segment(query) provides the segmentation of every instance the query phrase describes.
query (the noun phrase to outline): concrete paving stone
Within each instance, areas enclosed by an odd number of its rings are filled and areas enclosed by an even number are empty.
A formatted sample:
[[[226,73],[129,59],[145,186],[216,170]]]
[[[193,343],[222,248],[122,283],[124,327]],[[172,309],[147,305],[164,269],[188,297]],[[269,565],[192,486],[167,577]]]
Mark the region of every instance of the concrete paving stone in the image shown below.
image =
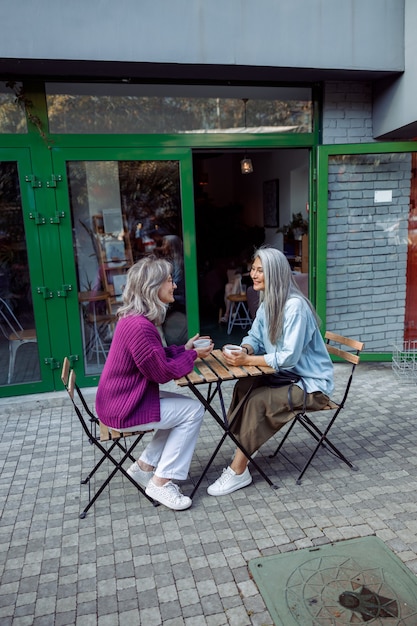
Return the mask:
[[[138,598],[138,605],[140,610],[148,609],[159,605],[158,598],[158,594],[156,589],[151,589],[146,591],[146,593],[141,594]]]
[[[227,618],[223,611],[219,613],[214,615],[208,615],[206,618],[205,623],[209,626],[223,626],[227,624]],[[192,626],[200,626],[197,624],[192,624],[194,625],[189,625]]]
[[[111,615],[115,612],[115,607],[117,607],[117,599],[116,594],[111,594],[97,599],[97,615],[100,616]]]
[[[204,581],[212,577],[212,571],[207,567],[203,567],[199,568],[196,568],[198,569],[193,568],[193,575],[194,579],[197,583],[201,581]]]
[[[181,617],[178,617],[170,619],[165,619],[163,623],[164,625],[165,626],[185,626],[185,622],[183,618]]]
[[[193,576],[189,576],[188,578],[179,579],[176,584],[179,592],[181,591],[194,590],[195,590],[196,586],[196,582]]]
[[[162,587],[168,587],[171,585],[175,584],[175,580],[174,576],[172,572],[168,570],[166,574],[160,574],[153,576],[153,580],[155,581],[155,586],[158,590]]]
[[[182,608],[178,600],[172,600],[168,601],[159,603],[159,608],[162,620],[160,624],[165,624],[174,619],[180,618],[182,622]]]
[[[98,617],[97,626],[119,626],[120,622],[119,623],[118,611],[114,612],[115,605],[114,607],[113,605],[113,612],[105,615],[99,615]],[[157,622],[154,622],[154,625],[156,626]]]
[[[66,611],[61,613],[57,613],[55,621],[55,626],[72,626],[74,623],[76,619],[76,611],[74,610],[72,611]]]
[[[136,588],[134,587],[129,587],[131,588],[121,589],[123,590],[118,590],[116,595],[117,595],[118,602],[125,606],[127,601],[131,599],[135,601],[131,603],[135,605],[136,605]]]
[[[204,620],[204,616],[202,607],[200,603],[196,603],[194,604],[190,604],[183,606],[182,607],[182,612],[184,619],[193,617],[191,618],[199,619],[202,621]]]
[[[231,626],[250,626],[250,619],[245,608],[243,606],[237,607],[226,610],[226,614],[228,619],[228,623]]]

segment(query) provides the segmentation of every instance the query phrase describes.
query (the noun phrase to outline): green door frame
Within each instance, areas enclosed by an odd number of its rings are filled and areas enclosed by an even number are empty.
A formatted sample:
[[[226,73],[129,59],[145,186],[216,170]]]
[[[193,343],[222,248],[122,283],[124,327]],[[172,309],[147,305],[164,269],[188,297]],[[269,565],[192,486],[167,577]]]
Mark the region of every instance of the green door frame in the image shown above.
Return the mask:
[[[315,243],[316,274],[318,278],[316,282],[316,310],[322,322],[322,328],[326,329],[327,283],[327,235],[328,213],[328,163],[331,156],[376,154],[385,153],[396,153],[415,152],[417,148],[416,142],[380,142],[382,143],[352,144],[346,144],[319,146],[317,150],[317,229]],[[375,362],[391,361],[393,353],[366,353],[366,347],[360,358],[364,361]]]

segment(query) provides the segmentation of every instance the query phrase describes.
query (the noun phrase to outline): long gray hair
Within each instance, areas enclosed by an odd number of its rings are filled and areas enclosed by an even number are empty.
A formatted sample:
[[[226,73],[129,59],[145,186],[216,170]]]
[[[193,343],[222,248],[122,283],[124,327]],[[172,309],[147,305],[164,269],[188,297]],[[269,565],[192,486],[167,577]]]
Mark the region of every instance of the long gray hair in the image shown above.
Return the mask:
[[[138,314],[144,315],[148,319],[157,325],[162,324],[165,319],[168,306],[159,299],[158,293],[161,286],[169,277],[172,273],[172,267],[170,263],[164,259],[157,258],[152,254],[141,259],[132,266],[127,273],[126,285],[123,291],[123,305],[118,309],[117,314],[118,318],[125,317],[129,315]]]
[[[317,323],[319,326],[319,320],[315,311],[311,303],[303,294],[297,285],[293,276],[291,268],[285,255],[280,251],[274,248],[266,246],[262,246],[253,253],[253,260],[255,260],[258,256],[261,262],[263,271],[265,288],[260,293],[260,303],[264,303],[265,314],[268,330],[268,335],[271,343],[276,344],[283,331],[284,308],[287,300],[293,296],[298,297],[306,301],[310,307],[313,313]]]

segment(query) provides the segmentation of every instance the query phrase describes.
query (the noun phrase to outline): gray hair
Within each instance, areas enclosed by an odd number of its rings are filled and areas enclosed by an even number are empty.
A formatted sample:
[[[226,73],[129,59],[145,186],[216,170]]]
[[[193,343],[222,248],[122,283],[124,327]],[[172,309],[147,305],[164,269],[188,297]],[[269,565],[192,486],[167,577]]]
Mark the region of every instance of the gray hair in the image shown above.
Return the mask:
[[[292,271],[287,259],[283,253],[277,249],[267,246],[262,246],[253,253],[253,261],[259,256],[262,266],[265,286],[264,291],[260,292],[260,303],[264,302],[265,315],[268,328],[268,335],[271,343],[275,344],[278,340],[282,333],[284,314],[284,308],[287,300],[291,297],[297,297],[306,301],[310,307],[318,324],[319,320],[315,311],[311,303],[303,294],[297,285],[293,276]]]
[[[141,314],[157,325],[162,324],[165,319],[168,306],[159,299],[158,293],[161,286],[169,277],[172,273],[172,266],[167,260],[158,258],[153,255],[149,255],[141,259],[132,266],[127,273],[126,285],[123,291],[123,305],[118,309],[117,314],[118,318],[124,317],[135,314]]]

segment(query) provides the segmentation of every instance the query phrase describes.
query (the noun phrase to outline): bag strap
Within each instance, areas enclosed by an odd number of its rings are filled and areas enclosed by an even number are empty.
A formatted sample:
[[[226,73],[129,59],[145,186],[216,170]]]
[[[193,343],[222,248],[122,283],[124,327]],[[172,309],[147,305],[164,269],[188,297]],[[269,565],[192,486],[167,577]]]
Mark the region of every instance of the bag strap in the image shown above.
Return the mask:
[[[302,412],[305,413],[306,409],[307,390],[303,379],[301,377],[298,382],[300,382],[302,386],[303,390],[303,407]],[[292,400],[292,396],[291,392],[293,387],[296,383],[291,383],[291,384],[288,389],[288,403],[291,411],[294,412],[294,406]]]

